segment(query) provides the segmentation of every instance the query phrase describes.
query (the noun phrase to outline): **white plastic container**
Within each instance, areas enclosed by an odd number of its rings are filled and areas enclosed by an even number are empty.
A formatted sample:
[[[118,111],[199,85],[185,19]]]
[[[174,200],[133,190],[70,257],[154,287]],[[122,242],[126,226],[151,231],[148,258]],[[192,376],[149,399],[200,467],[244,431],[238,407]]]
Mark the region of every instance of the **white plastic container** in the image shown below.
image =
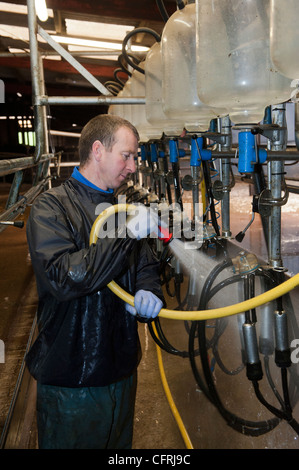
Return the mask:
[[[218,103],[214,104],[214,109],[200,101],[197,91],[196,62],[195,10],[195,4],[188,4],[184,9],[176,11],[169,19],[165,25],[162,35],[161,45],[162,51],[162,64],[163,78],[162,82],[163,98],[163,111],[169,118],[174,119],[180,117],[184,122],[185,128],[190,131],[205,131],[209,129],[210,121],[218,115]]]
[[[130,104],[122,104],[117,106],[119,106],[119,108],[120,116],[127,120],[131,122],[132,120],[132,105]],[[126,82],[123,89],[122,90],[119,94],[118,96],[122,97],[126,97],[128,98],[132,96],[132,90],[131,92],[132,84],[132,77],[130,77]]]
[[[270,0],[200,0],[196,0],[196,35],[197,81],[199,98],[207,105],[225,107],[231,119],[234,124],[249,123],[258,124],[263,118],[265,109],[268,105],[280,103],[289,99],[290,93],[290,81],[276,70],[270,58],[270,22],[269,18]]]
[[[161,136],[161,132],[167,135],[180,136],[184,129],[184,121],[181,119],[171,119],[164,113],[162,105],[162,58],[161,43],[157,42],[149,49],[145,61],[145,79],[146,101],[146,106],[145,108],[147,121],[155,128],[159,129],[160,133],[156,132]]]
[[[271,34],[270,39],[270,50],[272,60],[279,72],[292,79],[299,79],[299,56],[298,52],[299,36],[299,0],[271,0],[270,29]]]
[[[123,117],[123,105],[119,104],[113,104],[109,106],[108,110],[108,114],[114,115],[118,116]],[[123,95],[123,90],[124,89],[120,90],[117,96],[117,98],[121,98]]]
[[[151,139],[157,138],[161,137],[162,133],[161,130],[154,129],[151,125],[146,119],[145,104],[132,104],[131,108],[132,112],[131,121],[137,129],[139,133],[141,142],[147,142]],[[145,74],[142,73],[136,70],[132,71],[131,84],[131,97],[145,97]],[[138,65],[144,70],[144,61]]]

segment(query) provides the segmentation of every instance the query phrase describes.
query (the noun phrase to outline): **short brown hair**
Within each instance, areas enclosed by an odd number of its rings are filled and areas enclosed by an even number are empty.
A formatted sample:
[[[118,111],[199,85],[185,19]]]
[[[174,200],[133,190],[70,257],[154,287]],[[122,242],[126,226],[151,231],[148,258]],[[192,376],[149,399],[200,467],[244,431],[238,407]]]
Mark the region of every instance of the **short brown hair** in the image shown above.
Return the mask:
[[[107,150],[110,151],[115,143],[115,134],[120,127],[126,127],[130,129],[139,141],[139,135],[137,129],[127,120],[115,115],[103,114],[94,117],[83,127],[79,141],[79,151],[80,165],[83,166],[88,161],[93,143],[97,140],[101,141]]]

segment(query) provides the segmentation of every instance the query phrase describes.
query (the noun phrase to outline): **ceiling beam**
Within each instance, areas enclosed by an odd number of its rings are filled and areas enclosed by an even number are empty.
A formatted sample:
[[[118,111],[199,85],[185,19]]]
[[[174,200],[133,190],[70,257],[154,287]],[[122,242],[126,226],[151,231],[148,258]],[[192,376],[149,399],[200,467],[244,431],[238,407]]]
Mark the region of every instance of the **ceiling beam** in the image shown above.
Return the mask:
[[[105,18],[113,18],[136,21],[163,21],[155,0],[129,0],[131,1],[121,0],[98,1],[90,0],[64,0],[62,3],[61,0],[46,0],[47,7],[54,10],[60,10],[63,12],[70,12],[87,15],[98,16]],[[165,7],[169,15],[170,15],[176,11],[176,0],[164,0]],[[7,3],[15,3],[25,5],[27,4],[26,0],[6,0]]]
[[[21,14],[2,11],[1,12],[0,23],[4,25],[9,25],[23,27],[28,27],[28,18],[26,14]],[[54,19],[52,18],[48,18],[47,22],[45,23],[47,28],[52,30],[55,31]]]
[[[71,74],[78,73],[69,63],[63,60],[60,61],[54,60],[43,59],[43,64],[45,70],[53,71],[59,73]],[[84,63],[84,67],[94,76],[106,79],[111,78],[116,67],[109,65]],[[30,68],[30,58],[28,57],[20,58],[22,57],[0,57],[0,67],[9,67],[17,69],[23,68],[28,69]],[[127,78],[126,74],[123,76]]]

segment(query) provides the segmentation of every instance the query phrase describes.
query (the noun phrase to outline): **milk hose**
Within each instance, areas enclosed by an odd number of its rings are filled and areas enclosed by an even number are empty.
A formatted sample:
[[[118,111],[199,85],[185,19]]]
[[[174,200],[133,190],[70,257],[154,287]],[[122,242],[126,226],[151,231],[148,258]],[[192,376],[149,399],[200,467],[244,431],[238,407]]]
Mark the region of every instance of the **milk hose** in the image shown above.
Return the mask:
[[[160,347],[174,354],[182,355],[183,354],[176,350],[168,343],[169,351],[164,347],[163,343],[160,343],[158,339],[158,334],[156,326],[159,327],[159,322],[149,325],[152,335],[156,336],[155,340],[157,353],[158,363],[162,385],[173,416],[177,424],[185,445],[187,449],[192,449],[194,448],[191,441],[182,419],[175,404],[170,391],[167,381],[164,369],[161,350]],[[97,238],[100,228],[105,222],[109,216],[123,210],[125,211],[136,210],[136,206],[129,204],[118,204],[118,205],[109,207],[102,212],[96,220],[92,228],[90,235],[90,243],[96,243]],[[112,281],[107,286],[114,292],[113,288],[112,288],[114,283],[118,288],[117,284]],[[160,335],[163,333],[159,329]]]
[[[253,298],[234,304],[224,307],[206,310],[188,311],[173,310],[162,308],[159,314],[159,317],[178,320],[189,320],[193,321],[214,319],[234,315],[254,309],[259,306],[276,299],[288,293],[299,285],[299,274],[296,275],[287,280],[275,287]],[[136,206],[131,204],[117,204],[111,206],[103,211],[96,219],[92,227],[90,235],[90,244],[97,242],[99,232],[102,226],[110,216],[120,212],[136,212]],[[134,307],[134,297],[119,286],[114,280],[106,285],[119,297],[127,303]]]
[[[211,371],[209,359],[207,351],[208,349],[207,339],[205,333],[205,321],[192,322],[191,331],[189,337],[189,357],[192,370],[197,383],[204,394],[217,409],[228,425],[237,431],[245,435],[254,436],[260,436],[267,433],[272,430],[278,425],[280,421],[279,417],[263,421],[252,421],[244,419],[236,415],[225,408],[218,394]],[[218,275],[231,264],[231,260],[225,260],[214,268],[207,279],[203,287],[199,306],[202,308],[206,306],[209,299],[219,290],[224,287],[222,282],[212,290],[212,285]],[[198,332],[198,342],[200,353],[200,358],[207,387],[203,382],[195,362],[194,353],[194,341],[196,332]],[[240,280],[239,276],[233,279]]]
[[[285,419],[298,435],[299,431],[299,425],[292,415],[292,410],[289,397],[289,393],[287,379],[287,370],[285,366],[281,367],[282,384],[284,400],[279,399],[282,409],[278,409],[266,401],[260,391],[257,380],[251,379],[257,399],[277,418],[262,422],[255,422],[246,421],[229,412],[223,405],[217,392],[213,378],[211,373],[209,360],[207,351],[208,347],[205,332],[205,321],[202,321],[193,323],[189,339],[189,355],[192,368],[195,377],[200,387],[202,383],[195,363],[192,351],[194,341],[195,331],[198,330],[198,338],[201,360],[205,378],[208,386],[208,390],[203,389],[204,393],[217,408],[220,413],[231,427],[238,431],[248,435],[258,436],[272,430],[279,422],[278,420]],[[219,289],[225,285],[222,281],[216,288],[211,289],[213,282],[220,272],[227,267],[229,262],[225,261],[212,270],[203,288],[199,306],[202,308],[206,306],[208,302]],[[269,277],[269,273],[260,268],[256,271],[256,275]],[[282,299],[277,299],[278,309],[281,303]],[[273,277],[272,282],[278,282]],[[255,316],[255,311],[251,313]]]

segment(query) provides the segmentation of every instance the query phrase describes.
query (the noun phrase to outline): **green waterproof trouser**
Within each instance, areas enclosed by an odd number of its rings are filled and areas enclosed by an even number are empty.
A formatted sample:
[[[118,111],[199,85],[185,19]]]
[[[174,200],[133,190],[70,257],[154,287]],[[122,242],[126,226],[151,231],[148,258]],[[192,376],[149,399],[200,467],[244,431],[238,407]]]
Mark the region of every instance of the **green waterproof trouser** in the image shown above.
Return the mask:
[[[132,449],[133,424],[137,379],[136,373],[128,378],[108,386],[102,387],[69,388],[37,384],[37,411],[38,441],[40,449]]]

